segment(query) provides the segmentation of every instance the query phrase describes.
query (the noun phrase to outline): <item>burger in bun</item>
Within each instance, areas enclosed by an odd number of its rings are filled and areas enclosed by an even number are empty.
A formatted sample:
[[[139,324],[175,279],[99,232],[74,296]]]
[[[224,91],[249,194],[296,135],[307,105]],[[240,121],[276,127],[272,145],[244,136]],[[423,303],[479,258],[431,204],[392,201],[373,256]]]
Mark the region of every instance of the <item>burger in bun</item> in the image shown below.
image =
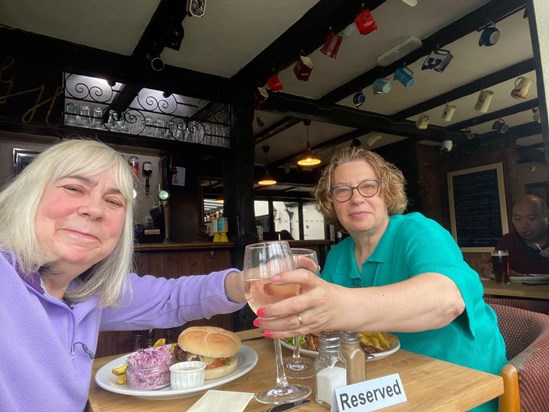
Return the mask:
[[[221,328],[205,326],[203,327],[190,327],[182,331],[179,336],[177,345],[174,351],[174,355],[178,361],[186,361],[197,360],[202,361],[206,364],[205,373],[205,379],[216,379],[227,375],[235,370],[238,362],[236,355],[240,349],[241,341],[239,337],[234,333]]]

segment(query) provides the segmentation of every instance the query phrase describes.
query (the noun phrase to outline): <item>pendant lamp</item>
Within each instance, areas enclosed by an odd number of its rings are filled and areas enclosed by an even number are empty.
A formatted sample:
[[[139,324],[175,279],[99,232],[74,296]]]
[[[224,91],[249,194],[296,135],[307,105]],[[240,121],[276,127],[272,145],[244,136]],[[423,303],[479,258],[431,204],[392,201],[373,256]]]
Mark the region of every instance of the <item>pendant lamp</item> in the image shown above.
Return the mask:
[[[301,166],[315,166],[321,163],[321,159],[312,151],[310,147],[309,134],[309,126],[311,121],[307,118],[304,122],[306,127],[307,135],[307,142],[305,151],[298,160],[297,164]]]
[[[265,172],[258,182],[258,184],[264,186],[273,185],[277,183],[277,182],[271,175],[268,170],[268,166],[267,155],[270,149],[270,146],[266,145],[262,147],[265,154]]]

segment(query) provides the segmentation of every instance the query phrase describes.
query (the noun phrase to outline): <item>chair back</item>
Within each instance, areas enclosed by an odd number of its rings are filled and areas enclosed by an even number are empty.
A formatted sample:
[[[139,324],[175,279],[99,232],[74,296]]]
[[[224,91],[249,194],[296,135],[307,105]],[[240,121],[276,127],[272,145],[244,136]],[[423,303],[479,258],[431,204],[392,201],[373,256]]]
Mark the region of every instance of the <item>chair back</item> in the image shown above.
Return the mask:
[[[500,399],[500,411],[515,411],[530,412],[549,411],[549,316],[538,312],[533,312],[510,306],[497,304],[490,304],[498,316],[498,324],[506,344],[507,357],[509,361],[502,371],[502,375],[504,379],[505,392]]]

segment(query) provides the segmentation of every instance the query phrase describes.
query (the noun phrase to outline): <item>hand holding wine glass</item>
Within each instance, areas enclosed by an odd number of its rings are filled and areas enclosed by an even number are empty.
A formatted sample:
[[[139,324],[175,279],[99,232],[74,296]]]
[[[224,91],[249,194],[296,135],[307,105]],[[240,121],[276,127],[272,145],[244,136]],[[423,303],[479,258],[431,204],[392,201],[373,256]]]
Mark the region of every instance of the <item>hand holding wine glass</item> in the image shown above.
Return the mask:
[[[304,379],[313,377],[315,375],[314,362],[310,359],[301,357],[300,352],[300,337],[293,337],[293,355],[289,358],[284,358],[284,364],[286,368],[286,373],[289,378]],[[319,265],[316,251],[304,248],[292,248],[291,251],[297,268],[304,268],[318,274]]]
[[[295,263],[288,243],[284,241],[274,241],[248,245],[245,250],[243,271],[244,275],[246,298],[251,309],[256,313],[259,308],[269,304],[274,303],[289,297],[298,295],[300,288],[299,284],[276,285],[271,282],[271,277],[278,273],[295,269]],[[311,390],[308,386],[288,384],[284,369],[280,342],[279,338],[274,340],[277,375],[277,382],[275,387],[256,394],[256,398],[259,402],[273,404],[282,404],[306,398],[310,395]]]

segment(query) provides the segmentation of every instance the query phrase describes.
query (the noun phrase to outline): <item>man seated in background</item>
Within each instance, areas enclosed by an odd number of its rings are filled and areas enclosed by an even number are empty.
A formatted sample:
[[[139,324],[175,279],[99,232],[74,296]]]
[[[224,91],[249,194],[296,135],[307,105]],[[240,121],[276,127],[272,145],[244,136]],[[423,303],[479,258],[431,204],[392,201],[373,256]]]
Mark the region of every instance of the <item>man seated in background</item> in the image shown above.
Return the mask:
[[[498,242],[495,247],[496,250],[507,250],[509,254],[511,272],[517,274],[549,274],[549,236],[548,221],[549,213],[548,208],[544,200],[536,195],[528,194],[516,201],[512,210],[512,218],[513,230],[503,236]]]

